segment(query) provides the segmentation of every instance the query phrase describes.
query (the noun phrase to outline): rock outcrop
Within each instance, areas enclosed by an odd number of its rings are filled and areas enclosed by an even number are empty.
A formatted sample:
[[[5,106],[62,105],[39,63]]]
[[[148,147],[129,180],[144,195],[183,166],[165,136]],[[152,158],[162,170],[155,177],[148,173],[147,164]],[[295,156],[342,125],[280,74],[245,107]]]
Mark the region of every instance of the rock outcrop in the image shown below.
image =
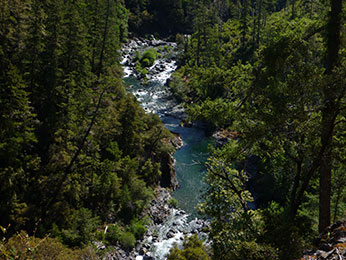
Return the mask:
[[[175,190],[179,187],[178,182],[176,174],[174,167],[174,160],[173,156],[169,153],[165,153],[161,158],[161,171],[162,173],[160,182],[160,186],[166,188],[170,188],[174,190]]]
[[[222,146],[228,142],[229,140],[233,139],[233,140],[238,138],[239,137],[239,133],[235,131],[232,131],[224,129],[221,128],[212,135],[213,137],[216,141],[217,146],[221,147]]]
[[[310,260],[314,259],[323,260],[341,260],[346,259],[346,221],[339,221],[328,228],[325,232],[321,234],[319,238],[316,242],[317,246],[317,249],[306,252],[300,260]]]
[[[184,144],[182,139],[179,133],[176,133],[172,131],[170,132],[173,134],[174,138],[170,140],[171,143],[177,151],[179,149],[182,148],[183,144]]]

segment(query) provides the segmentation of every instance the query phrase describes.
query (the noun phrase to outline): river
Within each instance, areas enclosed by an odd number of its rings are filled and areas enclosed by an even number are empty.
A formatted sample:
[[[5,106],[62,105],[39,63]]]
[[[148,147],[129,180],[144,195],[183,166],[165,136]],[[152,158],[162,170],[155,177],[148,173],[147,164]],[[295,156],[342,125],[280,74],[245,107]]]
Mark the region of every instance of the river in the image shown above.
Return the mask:
[[[123,50],[123,56],[124,80],[127,90],[136,96],[141,105],[146,111],[158,114],[167,129],[179,134],[182,138],[184,144],[182,148],[177,151],[174,156],[176,162],[174,166],[176,171],[179,184],[179,188],[175,191],[173,195],[178,201],[178,207],[188,214],[173,214],[171,222],[181,222],[183,227],[188,228],[189,224],[194,225],[198,216],[197,212],[195,208],[200,200],[201,192],[205,186],[203,179],[205,172],[205,165],[208,155],[208,145],[212,142],[211,138],[206,137],[203,129],[196,127],[182,127],[180,123],[185,117],[184,111],[172,97],[169,89],[165,84],[173,71],[177,68],[174,56],[176,45],[158,40],[141,40],[138,39],[130,41]],[[162,56],[149,70],[148,80],[146,84],[142,84],[143,80],[138,79],[131,59],[136,51],[141,51],[149,47],[153,47],[162,52]],[[166,255],[175,242],[181,243],[183,232],[177,232],[174,238],[163,238],[151,249],[153,259],[164,260]],[[160,226],[160,233],[164,233],[162,231],[170,228],[170,224]],[[139,257],[136,259],[144,259]]]

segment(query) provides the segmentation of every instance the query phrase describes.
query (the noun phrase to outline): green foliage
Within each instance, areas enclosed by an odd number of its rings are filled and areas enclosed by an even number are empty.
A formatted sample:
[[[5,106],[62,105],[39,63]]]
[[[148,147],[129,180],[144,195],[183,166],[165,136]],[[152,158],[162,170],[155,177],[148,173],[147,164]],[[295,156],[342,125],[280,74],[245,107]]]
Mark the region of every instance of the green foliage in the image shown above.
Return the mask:
[[[333,223],[346,217],[346,203],[345,205],[346,197],[345,185],[340,185],[340,183],[344,183],[345,180],[344,167],[345,166],[341,165],[333,172],[332,178],[333,176],[332,185],[332,215]]]
[[[120,236],[123,232],[118,224],[113,224],[108,227],[107,232],[105,236],[105,240],[106,239],[108,243],[112,244],[116,244],[116,242],[120,240]]]
[[[193,2],[186,0],[179,1],[173,0],[162,1],[154,0],[125,0],[126,7],[130,10],[129,23],[130,31],[141,36],[151,34],[158,35],[169,36],[178,32],[186,32],[191,26],[190,21],[192,13]]]
[[[34,260],[55,259],[60,260],[69,259],[73,260],[82,259],[90,259],[94,260],[99,259],[95,253],[91,248],[87,247],[83,249],[68,249],[56,239],[48,237],[40,238],[30,236],[24,232],[21,232],[12,237],[7,241],[0,243],[0,259],[23,259]]]
[[[189,90],[187,85],[182,78],[181,74],[173,73],[169,81],[169,86],[174,96],[178,101],[183,102],[187,102],[188,100],[188,94]]]
[[[240,1],[184,1],[168,0],[95,1],[49,0],[44,2],[33,0],[14,1],[4,0],[0,7],[0,225],[10,227],[5,236],[13,238],[2,243],[1,249],[6,258],[12,257],[73,259],[78,252],[66,250],[56,241],[14,234],[23,229],[43,237],[50,231],[69,245],[79,246],[88,244],[100,220],[123,223],[110,229],[107,239],[128,249],[132,248],[145,231],[144,224],[137,220],[153,198],[153,186],[158,183],[161,172],[160,163],[173,148],[169,143],[170,133],[164,129],[157,116],[145,114],[133,97],[126,95],[121,80],[121,70],[118,65],[121,42],[127,40],[127,24],[138,32],[190,32],[191,36],[176,35],[182,52],[180,70],[173,76],[170,85],[176,96],[189,105],[188,111],[192,119],[202,119],[218,127],[227,127],[238,134],[238,140],[212,152],[207,179],[209,185],[201,211],[212,218],[210,235],[216,258],[252,259],[295,257],[308,244],[316,222],[318,188],[317,176],[322,161],[327,160],[332,172],[332,214],[335,220],[345,217],[344,163],[345,159],[345,89],[346,67],[345,42],[341,41],[339,56],[332,71],[325,70],[325,51],[330,48],[323,39],[330,34],[325,26],[329,8],[323,1]],[[144,77],[158,56],[155,50],[149,49],[137,54],[137,69]],[[184,251],[175,251],[177,259],[206,257],[204,249],[190,246]],[[249,186],[256,192],[257,211],[249,209],[248,204],[252,199]],[[255,176],[251,176],[248,165],[252,156],[257,158]],[[23,245],[30,244],[32,238],[35,255]],[[49,241],[46,248],[39,247]]]
[[[119,238],[119,241],[123,248],[128,250],[132,249],[135,245],[136,241],[136,239],[133,233],[129,232],[124,232],[123,234],[122,232]]]
[[[227,256],[227,259],[234,260],[241,260],[245,259],[254,260],[263,260],[270,259],[274,260],[283,259],[285,258],[279,258],[276,251],[271,247],[272,246],[259,244],[254,241],[235,241],[234,245],[235,249]]]
[[[140,62],[137,62],[136,65],[136,71],[138,71],[141,75],[143,77],[147,75],[148,74],[148,70],[144,67],[143,68]]]
[[[121,196],[121,210],[119,213],[123,220],[129,223],[133,218],[138,216],[149,203],[150,203],[154,196],[153,191],[150,187],[146,187],[145,183],[142,179],[134,178],[130,180],[129,185],[125,184]]]
[[[233,105],[220,98],[214,100],[206,99],[203,103],[189,106],[187,110],[191,119],[201,119],[205,121],[213,124],[217,127],[220,127],[230,125],[233,119],[228,115],[232,114]]]
[[[150,49],[146,49],[142,54],[139,54],[139,52],[136,52],[135,56],[136,66],[136,71],[137,71],[142,75],[140,76],[145,77],[148,72],[148,70],[147,68],[152,66],[157,58],[158,56],[156,49],[152,48],[148,48]]]
[[[190,119],[201,119],[220,128],[227,128],[237,133],[237,142],[231,141],[220,149],[213,150],[207,165],[208,169],[206,181],[209,185],[200,208],[202,213],[212,218],[210,235],[215,259],[290,259],[298,257],[303,248],[307,248],[315,234],[319,204],[318,195],[320,187],[318,172],[323,170],[321,163],[322,157],[329,162],[333,177],[332,208],[336,219],[345,213],[340,203],[344,197],[340,174],[343,170],[344,132],[338,125],[344,125],[344,113],[334,109],[334,120],[325,109],[339,106],[333,93],[337,92],[342,104],[346,97],[341,85],[345,84],[341,75],[345,73],[343,54],[344,42],[341,46],[339,62],[332,73],[335,80],[326,75],[324,58],[326,49],[325,34],[330,33],[325,28],[327,10],[319,0],[307,11],[303,3],[294,1],[296,5],[289,5],[283,10],[284,6],[278,2],[259,1],[250,5],[250,1],[243,1],[240,10],[234,5],[229,17],[208,11],[218,7],[214,4],[202,3],[195,18],[194,31],[183,51],[184,63],[175,75],[180,75],[180,80],[175,79],[172,88],[184,93],[189,104],[187,108]],[[256,195],[256,210],[250,210],[248,204],[253,200],[248,188]],[[225,19],[217,26],[213,27],[215,17]],[[330,139],[326,142],[326,132],[330,133]],[[326,130],[333,129],[333,133]]]
[[[159,182],[161,156],[174,148],[169,143],[170,135],[157,116],[146,114],[134,98],[126,93],[121,80],[122,72],[118,64],[120,44],[126,40],[129,11],[125,7],[123,1],[75,1],[49,0],[44,3],[36,0],[14,1],[4,0],[0,7],[0,111],[0,182],[0,226],[11,226],[5,236],[10,237],[22,229],[43,237],[49,232],[69,246],[83,246],[90,242],[99,223],[109,221],[129,224],[140,216],[153,198],[153,186]],[[115,241],[124,241],[125,247],[133,247],[133,236],[141,237],[145,229],[141,222],[133,225],[132,235],[120,233]],[[147,67],[157,58],[157,52],[148,49],[139,59]]]
[[[169,206],[169,207],[176,208],[178,207],[178,201],[174,198],[170,198],[167,203]]]
[[[310,219],[303,216],[300,216],[293,221],[290,219],[289,212],[279,205],[273,202],[267,208],[262,211],[264,226],[263,233],[261,234],[259,239],[272,246],[279,249],[279,259],[291,259],[299,257],[304,249],[311,246],[310,241],[318,234],[312,230]]]
[[[118,243],[125,249],[128,250],[132,249],[135,245],[136,241],[136,239],[141,239],[146,231],[146,227],[144,225],[146,224],[146,220],[145,218],[141,220],[133,219],[131,222],[127,227],[123,227],[118,224],[113,224],[109,226],[106,233],[105,238],[107,242],[114,245]]]
[[[136,239],[141,239],[146,231],[146,227],[144,226],[144,222],[146,221],[133,219],[129,227],[129,230],[135,235]]]
[[[154,184],[158,182],[159,178],[161,175],[160,167],[160,163],[153,163],[151,159],[148,159],[141,168],[141,172],[146,181],[150,184]]]
[[[201,213],[208,215],[211,219],[211,227],[210,236],[213,242],[214,255],[217,259],[225,255],[227,259],[264,259],[291,259],[298,256],[304,248],[309,247],[309,242],[314,234],[311,228],[311,220],[305,217],[300,217],[293,221],[290,216],[290,213],[277,203],[271,203],[266,209],[250,210],[249,205],[252,200],[252,196],[246,188],[248,177],[241,165],[236,165],[233,163],[240,159],[239,154],[239,143],[233,142],[229,142],[220,149],[214,150],[211,157],[208,162],[208,172],[206,180],[209,185],[205,195],[205,200],[200,206]]]
[[[61,236],[64,243],[71,246],[77,246],[86,245],[91,238],[93,233],[95,232],[97,227],[100,223],[100,219],[97,217],[93,217],[91,211],[82,207],[81,209],[74,211],[71,216],[68,224],[61,232]]]
[[[175,247],[171,249],[167,259],[170,260],[207,260],[211,259],[208,254],[206,249],[201,240],[199,240],[196,234],[194,235],[186,238],[183,245],[183,249],[179,249]]]
[[[194,76],[189,78],[189,86],[192,90],[194,94],[201,102],[195,103],[187,107],[188,115],[194,120],[199,119],[212,123],[218,127],[222,127],[230,125],[234,121],[235,115],[239,105],[242,104],[244,98],[246,98],[244,91],[250,87],[253,79],[252,73],[253,67],[249,64],[245,64],[238,63],[227,70],[215,67],[207,68],[197,68],[193,70]]]
[[[246,188],[246,184],[248,179],[247,173],[242,169],[235,169],[233,163],[236,157],[239,148],[236,142],[229,142],[220,149],[214,150],[212,155],[208,160],[207,166],[208,170],[206,180],[208,187],[204,195],[205,201],[198,206],[201,213],[211,217],[211,226],[210,237],[213,242],[214,256],[219,259],[222,255],[231,255],[236,254],[237,250],[236,244],[240,241],[255,241],[257,235],[260,231],[261,218],[259,212],[251,210],[247,205],[254,200],[250,193]]]

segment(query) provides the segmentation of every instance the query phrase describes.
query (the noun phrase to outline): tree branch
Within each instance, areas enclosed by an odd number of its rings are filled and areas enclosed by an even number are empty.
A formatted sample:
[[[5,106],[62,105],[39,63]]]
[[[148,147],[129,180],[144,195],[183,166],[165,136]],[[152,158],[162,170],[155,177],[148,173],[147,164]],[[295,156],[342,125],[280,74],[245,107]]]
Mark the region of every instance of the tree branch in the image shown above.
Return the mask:
[[[216,176],[228,182],[228,183],[230,187],[238,197],[245,213],[247,213],[248,209],[247,205],[242,196],[240,191],[236,188],[231,179],[228,178],[227,173],[226,173],[224,168],[222,167],[221,166],[222,171],[225,175],[224,177],[223,175],[218,173],[215,171],[210,167],[209,166],[209,170]]]

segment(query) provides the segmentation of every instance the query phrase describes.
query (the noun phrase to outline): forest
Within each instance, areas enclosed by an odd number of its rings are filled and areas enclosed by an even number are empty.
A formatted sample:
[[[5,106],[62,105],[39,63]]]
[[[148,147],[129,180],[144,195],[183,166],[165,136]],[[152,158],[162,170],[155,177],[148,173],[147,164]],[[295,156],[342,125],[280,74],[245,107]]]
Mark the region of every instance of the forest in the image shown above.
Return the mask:
[[[150,219],[146,212],[164,175],[167,156],[174,153],[173,134],[166,129],[157,115],[145,112],[135,97],[127,92],[122,80],[121,47],[133,37],[154,37],[176,42],[179,50],[177,70],[171,75],[168,85],[175,98],[186,110],[188,123],[203,122],[207,136],[220,130],[228,140],[220,146],[210,146],[202,200],[197,207],[199,214],[210,221],[207,244],[195,236],[185,239],[183,247],[172,247],[167,260],[221,259],[233,260],[300,259],[304,252],[326,243],[330,235],[329,226],[346,220],[346,4],[340,0],[30,0],[0,0],[0,259],[102,259],[105,253],[95,248],[93,241],[100,241],[130,251],[143,236]],[[142,66],[152,65],[157,56],[148,52],[147,65],[141,57]],[[346,259],[346,240],[339,244],[343,250],[336,259]],[[104,227],[110,223],[112,228],[105,234]]]

